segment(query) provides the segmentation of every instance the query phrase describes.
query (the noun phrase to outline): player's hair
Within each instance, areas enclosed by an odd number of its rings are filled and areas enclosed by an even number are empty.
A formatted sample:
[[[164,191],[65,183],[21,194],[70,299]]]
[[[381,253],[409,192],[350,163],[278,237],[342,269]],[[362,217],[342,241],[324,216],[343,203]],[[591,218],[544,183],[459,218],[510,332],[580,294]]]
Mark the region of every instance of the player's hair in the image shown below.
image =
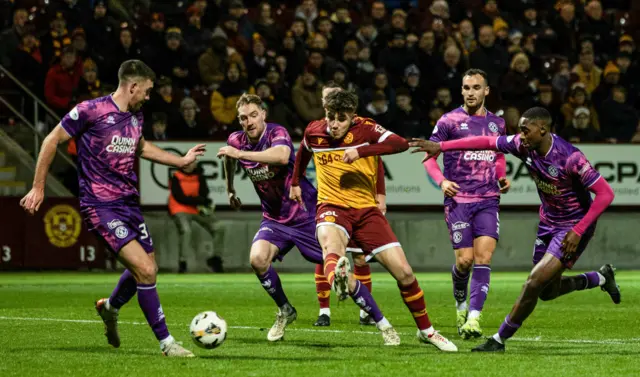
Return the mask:
[[[334,89],[334,88],[338,89],[343,89],[341,85],[340,85],[336,82],[332,80],[330,80],[322,86],[322,90],[324,91],[326,89]]]
[[[354,93],[350,91],[340,90],[342,91],[334,91],[328,94],[324,105],[326,109],[330,112],[337,113],[354,113],[358,106],[358,96]]]
[[[254,104],[261,109],[263,109],[263,102],[261,98],[259,96],[252,94],[251,94],[246,93],[241,95],[236,104],[236,109],[238,109],[242,106],[252,104]]]
[[[118,78],[120,83],[125,82],[132,81],[138,79],[148,79],[155,82],[156,76],[153,70],[147,65],[143,62],[139,60],[128,60],[122,63],[118,71]]]
[[[544,123],[543,127],[550,131],[552,124],[552,117],[548,110],[543,107],[534,107],[525,111],[520,117],[530,121],[532,120],[539,121],[543,121]]]
[[[488,79],[488,74],[484,71],[480,69],[474,68],[470,68],[472,69],[468,69],[463,75],[463,78],[467,76],[469,76],[480,75],[484,80],[486,86],[489,86]]]

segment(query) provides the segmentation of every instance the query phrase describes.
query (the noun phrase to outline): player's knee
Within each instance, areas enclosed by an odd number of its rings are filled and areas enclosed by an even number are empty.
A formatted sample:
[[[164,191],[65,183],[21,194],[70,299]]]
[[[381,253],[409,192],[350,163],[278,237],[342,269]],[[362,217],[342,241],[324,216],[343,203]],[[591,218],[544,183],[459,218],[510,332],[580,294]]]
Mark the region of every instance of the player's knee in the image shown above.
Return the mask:
[[[526,282],[525,281],[524,289],[527,291],[535,293],[539,296],[542,291],[544,287],[545,286],[543,282],[538,279],[534,277],[529,276]]]
[[[411,267],[408,263],[404,263],[398,271],[396,275],[396,280],[401,284],[404,286],[411,284],[415,280],[415,276]]]
[[[265,273],[268,269],[271,261],[267,258],[269,257],[263,254],[265,253],[252,253],[250,256],[250,263],[253,270],[257,273]]]
[[[134,276],[137,282],[143,284],[152,284],[156,282],[157,270],[158,270],[157,265],[150,263],[137,267],[134,271]]]
[[[540,293],[539,298],[543,301],[549,301],[554,299],[558,297],[558,293],[557,288],[556,290],[554,286],[549,286],[546,288]]]
[[[356,253],[352,254],[354,265],[359,267],[363,267],[367,265],[366,259],[364,255],[365,254],[359,254]]]
[[[459,271],[464,272],[465,272],[469,271],[472,267],[474,262],[473,257],[464,256],[460,256],[456,258],[456,267]]]

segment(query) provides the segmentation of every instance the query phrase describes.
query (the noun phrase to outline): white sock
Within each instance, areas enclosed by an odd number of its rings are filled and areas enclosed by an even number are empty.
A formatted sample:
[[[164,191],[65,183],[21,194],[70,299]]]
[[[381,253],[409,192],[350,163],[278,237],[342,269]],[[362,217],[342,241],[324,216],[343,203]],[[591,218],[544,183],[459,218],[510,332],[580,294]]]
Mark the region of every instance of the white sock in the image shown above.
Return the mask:
[[[477,310],[471,310],[469,313],[467,318],[470,319],[480,318],[481,312]]]
[[[606,278],[599,272],[597,272],[599,279],[599,286],[605,285],[603,284],[606,282]]]
[[[498,333],[497,333],[493,335],[493,339],[494,339],[501,344],[504,344],[504,342],[501,337],[500,337]]]
[[[380,321],[376,323],[377,328],[380,329],[384,327],[386,327],[390,326],[390,324],[386,317],[383,317]]]
[[[325,315],[330,316],[331,314],[330,308],[320,308],[319,313],[319,315]]]
[[[368,315],[368,313],[361,309],[360,312],[360,318],[366,318]]]
[[[111,306],[109,299],[107,299],[106,303],[105,301],[105,306],[106,310],[111,311],[109,312],[117,313],[118,311],[118,309]]]
[[[160,341],[160,346],[161,350],[163,350],[170,344],[174,343],[175,341],[175,340],[170,334],[168,337]]]
[[[466,310],[468,306],[467,307],[467,302],[466,300],[463,302],[457,302],[456,300],[456,310],[458,311],[462,311]]]
[[[430,328],[424,330],[420,330],[422,334],[428,337],[434,334],[435,332],[435,328],[434,330],[433,326],[428,327]]]

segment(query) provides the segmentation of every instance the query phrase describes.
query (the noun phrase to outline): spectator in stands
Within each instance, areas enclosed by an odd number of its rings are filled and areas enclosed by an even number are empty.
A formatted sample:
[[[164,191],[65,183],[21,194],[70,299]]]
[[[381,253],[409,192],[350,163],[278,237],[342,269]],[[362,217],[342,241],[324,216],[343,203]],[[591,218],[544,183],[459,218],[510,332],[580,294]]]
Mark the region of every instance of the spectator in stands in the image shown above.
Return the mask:
[[[460,61],[461,57],[461,53],[457,46],[449,46],[444,52],[444,56],[442,68],[437,76],[437,83],[434,89],[438,87],[448,87],[453,96],[453,102],[457,105],[462,104],[461,85],[463,72]]]
[[[291,94],[292,100],[295,110],[304,123],[308,124],[309,122],[324,118],[324,111],[322,103],[322,93],[321,86],[318,82],[317,78],[312,72],[310,68],[306,68],[304,72],[296,81]]]
[[[22,40],[13,56],[12,61],[11,70],[15,76],[35,94],[42,98],[47,69],[43,62],[40,47],[40,43],[34,33],[33,28],[26,28],[22,35]]]
[[[279,53],[287,59],[287,75],[285,79],[290,82],[295,82],[304,69],[307,56],[303,41],[300,39],[295,37],[293,31],[286,31],[282,44],[282,49]]]
[[[584,49],[579,56],[579,63],[573,67],[572,72],[577,75],[580,82],[584,84],[586,91],[590,94],[597,88],[600,82],[603,70],[596,66],[594,62],[594,52],[590,49]]]
[[[494,20],[493,28],[496,38],[495,44],[501,47],[507,51],[509,44],[509,25],[501,18],[499,17]]]
[[[61,2],[54,3],[52,4],[54,12],[61,12],[67,22],[69,29],[73,30],[81,25],[81,20],[84,16],[84,12],[82,8],[82,5],[79,0],[64,0]]]
[[[600,130],[600,124],[597,111],[590,102],[588,94],[583,83],[578,82],[573,84],[571,92],[567,101],[562,105],[561,110],[564,120],[564,127],[572,125],[573,115],[577,107],[587,107],[590,112],[591,119],[590,123],[598,130]]]
[[[361,88],[367,87],[373,81],[375,73],[376,68],[371,59],[371,52],[370,48],[365,46],[360,49],[357,53],[356,73],[353,81]]]
[[[577,51],[577,37],[579,28],[578,21],[575,17],[575,5],[571,2],[564,2],[557,6],[560,7],[558,16],[554,20],[551,25],[555,34],[555,42],[553,46],[553,52],[562,55],[566,55],[568,51]]]
[[[116,30],[117,23],[108,13],[105,0],[98,0],[93,3],[93,11],[91,17],[87,17],[83,20],[82,25],[83,29],[85,30],[89,47],[96,57],[96,62],[103,73],[107,72],[110,67],[106,60],[112,49],[113,30]]]
[[[534,3],[530,2],[524,6],[523,13],[522,21],[518,25],[518,29],[520,29],[524,35],[539,35],[543,34],[543,29],[545,28],[544,21],[538,20],[538,13]]]
[[[143,36],[143,55],[147,61],[151,63],[159,60],[166,45],[166,28],[165,17],[163,13],[155,12],[150,15],[149,22],[149,26],[147,31]]]
[[[353,35],[355,31],[352,20],[349,14],[348,4],[344,2],[340,2],[336,7],[336,12],[331,15],[331,20],[333,24],[333,30],[335,37],[341,40],[345,40]]]
[[[179,121],[180,117],[179,104],[179,100],[175,98],[172,82],[171,78],[164,76],[160,76],[155,85],[155,92],[152,93],[150,97],[149,103],[145,105],[144,109],[146,118],[150,118],[150,114],[155,113],[165,113],[167,116],[167,121],[171,128]]]
[[[564,100],[569,90],[569,85],[571,77],[570,66],[568,60],[564,58],[556,60],[555,66],[555,71],[553,75],[552,82],[553,88],[558,95],[561,100]]]
[[[589,109],[586,107],[577,107],[574,112],[572,121],[569,126],[565,126],[560,135],[564,139],[572,143],[590,143],[600,141],[600,136],[598,131],[590,123],[590,119],[591,115]]]
[[[337,37],[333,32],[333,24],[330,18],[326,16],[321,16],[316,19],[316,28],[317,32],[326,38],[328,46],[327,51],[328,54],[333,57],[339,57],[342,51],[344,40]]]
[[[509,42],[507,50],[510,56],[513,57],[516,53],[523,52],[523,35],[520,31],[516,29],[517,30],[512,30],[509,34]]]
[[[145,136],[146,139],[152,141],[165,141],[169,139],[169,136],[167,132],[167,115],[164,113],[153,113],[151,119],[151,128],[150,132],[147,132]]]
[[[102,90],[101,83],[98,77],[98,68],[96,62],[89,58],[83,62],[83,71],[82,76],[76,89],[74,94],[74,98],[76,103],[100,97]]]
[[[386,96],[383,91],[378,91],[374,93],[371,101],[366,106],[364,115],[371,118],[384,127],[390,127],[392,122],[390,121],[393,119],[393,115],[391,111],[391,107],[388,101]]]
[[[11,67],[12,63],[11,59],[14,52],[18,50],[20,44],[23,43],[23,35],[25,31],[25,26],[28,20],[28,13],[26,9],[19,8],[14,11],[13,18],[13,22],[11,28],[4,30],[0,33],[0,64],[6,67]]]
[[[328,63],[325,61],[332,58],[324,56],[322,50],[314,49],[309,49],[308,54],[307,67],[322,83],[331,79],[331,75],[335,68],[335,64]]]
[[[348,72],[350,77],[358,84],[363,84],[359,80],[357,73],[358,69],[358,59],[359,49],[357,41],[352,39],[343,44],[342,53],[342,59],[341,64],[346,68]],[[371,68],[375,70],[375,67]]]
[[[315,0],[303,0],[300,5],[296,8],[295,13],[296,20],[301,20],[305,25],[308,32],[314,32],[314,21],[319,15],[317,6]]]
[[[229,14],[237,21],[238,25],[238,34],[248,41],[252,38],[252,36],[255,32],[255,28],[247,16],[247,11],[242,0],[231,0],[229,3]]]
[[[230,126],[236,122],[237,112],[236,103],[240,96],[247,91],[246,79],[240,76],[240,68],[236,63],[230,63],[227,68],[225,79],[218,88],[212,93],[210,105],[212,114],[215,120],[219,123],[226,126]]]
[[[41,49],[45,65],[50,65],[60,58],[63,48],[72,44],[66,25],[66,20],[61,12],[57,12],[50,23],[50,30],[41,39]]]
[[[382,41],[385,37],[381,37],[378,30],[373,22],[370,18],[365,18],[360,24],[359,28],[355,34],[356,39],[360,45],[360,47],[368,47],[373,61],[378,61],[379,52],[384,46]]]
[[[415,61],[415,53],[411,50],[407,49],[406,44],[406,33],[399,29],[394,29],[390,37],[389,46],[382,51],[380,57],[377,67],[386,71],[389,77],[391,85],[395,87],[401,85],[405,68],[410,65]]]
[[[210,47],[198,58],[198,68],[202,82],[211,90],[215,90],[220,84],[224,80],[225,74],[224,70],[232,53],[238,55],[236,52],[229,52],[227,46],[227,38],[223,31],[219,28],[213,33]]]
[[[281,42],[280,33],[277,25],[272,15],[272,10],[271,5],[265,1],[260,3],[258,7],[259,13],[258,18],[254,26],[257,33],[263,37],[266,41],[267,46],[278,46]]]
[[[561,129],[564,122],[562,114],[560,110],[560,102],[555,98],[556,94],[554,93],[552,85],[548,83],[540,83],[538,88],[539,92],[538,94],[537,101],[534,106],[544,107],[550,113],[552,117],[553,123],[558,129]]]
[[[239,53],[244,56],[248,52],[249,48],[249,43],[247,39],[242,36],[239,32],[239,28],[238,21],[231,15],[226,15],[221,18],[220,23],[218,27],[226,36],[228,45],[233,48]],[[214,30],[214,34],[217,32]]]
[[[602,107],[602,112],[600,122],[602,124],[601,131],[603,137],[610,143],[629,142],[634,135],[639,124],[638,115],[635,109],[626,103],[626,89],[622,86],[614,86],[611,97],[605,101]]]
[[[375,73],[373,83],[368,85],[363,97],[360,106],[365,106],[369,103],[373,101],[373,97],[376,92],[382,91],[385,95],[386,100],[391,104],[395,105],[395,92],[394,88],[390,85],[388,76],[384,70],[378,69]]]
[[[461,21],[459,25],[459,31],[454,34],[456,42],[461,46],[463,55],[467,56],[477,48],[477,43],[473,26],[471,20],[467,19]]]
[[[442,87],[437,90],[435,99],[432,105],[434,107],[442,108],[444,112],[449,112],[453,110],[457,105],[453,103],[452,98],[452,94],[449,88],[445,87]]]
[[[220,14],[222,13],[220,8],[221,2],[210,2],[206,0],[194,0],[193,5],[197,7],[203,16],[201,21],[203,26],[211,30],[213,30],[217,25]]]
[[[287,128],[290,134],[300,137],[302,136],[305,126],[297,115],[278,97],[272,94],[271,86],[269,84],[266,80],[258,80],[254,85],[256,94],[262,99],[264,108],[267,112],[267,121],[279,124]]]
[[[435,106],[434,106],[429,109],[429,128],[432,129],[434,128],[439,120],[445,113],[445,112],[442,108]]]
[[[156,73],[165,76],[170,77],[175,85],[180,88],[187,88],[191,86],[192,81],[190,76],[189,61],[189,56],[183,45],[182,32],[178,27],[173,27],[166,30],[166,43],[158,60],[155,64]]]
[[[292,90],[287,80],[284,79],[284,76],[276,65],[270,65],[268,68],[266,78],[267,83],[270,85],[271,90],[271,94],[289,106],[293,106],[291,99]]]
[[[519,126],[520,114],[519,110],[515,107],[507,107],[504,112],[503,118],[505,119],[506,135],[515,135],[520,133]]]
[[[208,134],[207,126],[198,121],[198,115],[199,109],[197,104],[194,99],[187,97],[180,102],[180,111],[181,117],[179,122],[177,122],[175,129],[175,137],[178,138],[192,140],[200,140],[205,138]]]
[[[543,78],[543,76],[548,76],[546,70],[543,74],[544,67],[542,59],[537,49],[538,42],[536,44],[537,36],[530,35],[523,39],[522,51],[526,54],[529,60],[530,64],[530,68],[529,72],[536,78]]]
[[[377,30],[381,30],[387,23],[387,16],[386,7],[384,1],[375,1],[371,4],[371,8],[370,15],[372,20]]]
[[[498,8],[497,0],[485,0],[484,5],[480,11],[474,12],[473,17],[474,22],[477,27],[481,27],[484,25],[494,25],[495,20],[500,17],[504,19],[505,17],[503,16]],[[480,68],[475,66],[474,66],[474,68]]]
[[[213,202],[209,197],[209,190],[202,169],[195,162],[175,172],[169,184],[170,192],[168,204],[169,212],[175,222],[178,229],[179,239],[179,272],[184,274],[187,270],[187,265],[186,252],[190,247],[192,240],[192,223],[196,222],[206,230],[213,239],[216,232],[214,220],[211,216],[213,211],[212,207]],[[222,272],[222,259],[218,256],[214,256],[217,260],[215,272]]]
[[[614,28],[603,18],[603,10],[601,2],[598,0],[590,0],[585,7],[585,16],[583,20],[580,24],[580,34],[593,36],[594,50],[600,54],[604,54],[607,59],[615,52],[616,37]]]
[[[419,40],[417,52],[416,62],[421,73],[421,80],[420,85],[425,93],[431,93],[435,91],[437,83],[443,79],[438,77],[439,74],[444,74],[445,69],[442,55],[438,54],[435,47],[435,34],[431,31],[426,31],[421,36]],[[427,98],[426,102],[430,102]]]
[[[245,64],[247,71],[248,80],[251,82],[255,82],[258,78],[264,78],[266,75],[269,60],[267,54],[267,50],[265,44],[265,40],[259,34],[255,33],[252,37],[252,49],[245,57]]]
[[[470,66],[474,68],[481,69],[487,73],[490,87],[498,88],[502,75],[506,73],[509,68],[509,57],[507,52],[503,47],[495,45],[495,34],[493,28],[488,25],[482,25],[479,30],[479,46],[470,56]]]
[[[423,89],[420,85],[421,79],[421,71],[415,64],[411,64],[405,68],[403,81],[405,89],[408,91],[411,98],[412,105],[421,109],[425,109],[428,103],[427,98]],[[398,103],[397,98],[396,99],[396,103]]]
[[[82,73],[82,62],[78,59],[73,47],[68,46],[63,49],[61,57],[58,63],[52,66],[47,73],[45,83],[45,96],[47,104],[55,111],[62,116],[71,109],[71,102],[74,90],[78,86]]]
[[[620,69],[611,61],[606,64],[603,74],[603,79],[598,86],[591,95],[591,98],[594,105],[598,112],[601,112],[602,108],[601,106],[603,102],[611,96],[611,92],[614,86],[618,85],[620,80]]]
[[[151,0],[109,0],[109,8],[117,18],[121,21],[126,22],[130,24],[135,24],[136,8],[140,13],[147,14],[151,4]]]
[[[500,88],[502,92],[502,97],[508,104],[517,108],[521,113],[533,106],[533,98],[537,92],[539,80],[532,77],[529,72],[530,65],[527,55],[521,52],[516,54],[512,59],[510,69],[503,78]]]
[[[140,59],[142,55],[139,47],[136,42],[135,44],[132,30],[127,27],[124,27],[119,30],[119,42],[111,54],[111,60],[110,71],[106,80],[111,83],[117,83],[117,74],[120,64],[126,60],[135,59]]]
[[[212,31],[202,25],[202,20],[203,14],[201,10],[194,5],[188,8],[186,15],[187,17],[187,24],[184,30],[184,46],[189,58],[198,57],[208,48],[212,35]]]
[[[405,88],[399,88],[396,92],[396,111],[393,117],[393,121],[386,124],[385,127],[406,138],[415,137],[425,137],[431,134],[431,129],[426,128],[424,115],[421,109],[413,106],[411,92]]]
[[[620,51],[617,56],[615,63],[620,71],[620,82],[627,90],[627,99],[630,104],[636,104],[637,98],[640,92],[640,84],[638,81],[638,71],[637,67],[634,67],[634,63],[632,59],[632,55],[625,51]]]

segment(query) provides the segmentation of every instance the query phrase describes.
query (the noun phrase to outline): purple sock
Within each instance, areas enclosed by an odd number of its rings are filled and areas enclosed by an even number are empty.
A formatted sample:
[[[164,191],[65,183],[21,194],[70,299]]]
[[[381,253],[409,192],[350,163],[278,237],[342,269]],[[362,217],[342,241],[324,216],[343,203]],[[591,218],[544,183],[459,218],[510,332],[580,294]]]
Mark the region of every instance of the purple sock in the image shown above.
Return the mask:
[[[580,285],[576,286],[576,290],[582,290],[595,288],[600,286],[599,285],[600,279],[597,271],[592,271],[579,275],[584,277],[586,281],[584,286]]]
[[[130,301],[137,292],[137,284],[135,279],[128,269],[123,272],[120,278],[118,283],[114,289],[109,299],[109,303],[112,307],[116,309],[120,309],[123,305]]]
[[[257,275],[260,282],[263,287],[276,303],[278,307],[281,307],[288,303],[288,300],[286,296],[282,287],[281,282],[277,273],[271,265],[263,276]]]
[[[356,280],[356,287],[353,293],[350,294],[351,297],[356,304],[363,310],[373,318],[376,323],[382,320],[384,317],[368,289],[360,281]]]
[[[169,332],[166,325],[165,318],[159,299],[156,288],[156,284],[137,284],[138,300],[140,307],[142,310],[157,339],[161,341],[169,337]]]
[[[498,334],[500,338],[504,340],[508,339],[514,335],[516,331],[520,328],[521,325],[510,322],[509,317],[510,316],[507,316],[502,324],[499,329]]]
[[[471,280],[471,289],[469,305],[469,310],[472,311],[474,310],[481,311],[488,295],[491,269],[489,265],[474,265]]]
[[[469,277],[469,272],[462,272],[458,270],[455,263],[452,268],[453,292],[454,297],[457,302],[465,302],[467,298],[467,293]]]

